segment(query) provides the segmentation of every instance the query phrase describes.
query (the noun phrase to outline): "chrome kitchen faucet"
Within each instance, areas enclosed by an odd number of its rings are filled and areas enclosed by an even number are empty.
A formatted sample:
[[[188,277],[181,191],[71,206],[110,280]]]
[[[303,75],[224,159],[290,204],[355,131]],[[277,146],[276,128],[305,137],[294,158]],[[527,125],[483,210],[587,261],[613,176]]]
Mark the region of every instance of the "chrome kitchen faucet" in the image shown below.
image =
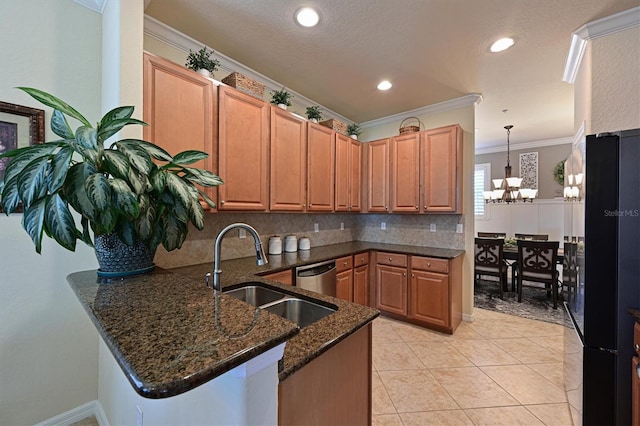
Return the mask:
[[[225,234],[232,229],[239,228],[247,230],[252,236],[254,240],[256,252],[256,261],[258,266],[264,265],[268,263],[268,261],[265,255],[260,238],[256,230],[250,225],[243,223],[233,223],[224,228],[218,235],[215,240],[214,255],[213,280],[213,285],[214,295],[217,291],[221,291],[221,286],[220,277],[222,272],[220,268],[221,246],[222,240]]]

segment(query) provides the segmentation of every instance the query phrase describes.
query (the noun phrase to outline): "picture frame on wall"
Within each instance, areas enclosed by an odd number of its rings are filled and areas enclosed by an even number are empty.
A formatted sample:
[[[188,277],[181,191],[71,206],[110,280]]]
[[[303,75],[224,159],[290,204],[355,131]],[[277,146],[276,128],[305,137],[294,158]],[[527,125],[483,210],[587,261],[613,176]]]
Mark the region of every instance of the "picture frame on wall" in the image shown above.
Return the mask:
[[[44,129],[44,110],[19,105],[0,101],[0,154],[22,147],[44,143],[45,130]],[[0,181],[4,176],[4,172],[12,158],[2,158],[0,161]]]

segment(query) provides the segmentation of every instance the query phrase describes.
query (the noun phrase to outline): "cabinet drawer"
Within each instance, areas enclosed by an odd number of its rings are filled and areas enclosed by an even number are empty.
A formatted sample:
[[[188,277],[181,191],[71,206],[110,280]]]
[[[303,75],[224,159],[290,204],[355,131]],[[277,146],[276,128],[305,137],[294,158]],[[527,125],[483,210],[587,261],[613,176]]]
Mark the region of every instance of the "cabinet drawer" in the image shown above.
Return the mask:
[[[353,265],[353,257],[351,256],[347,256],[336,259],[336,272],[339,272],[347,270],[352,269]]]
[[[445,259],[411,256],[411,268],[414,269],[444,273],[449,273],[449,261]]]
[[[405,267],[407,266],[407,255],[393,253],[381,252],[377,252],[377,263],[380,264],[396,266]]]
[[[354,267],[357,267],[363,265],[368,264],[368,253],[360,253],[355,255],[354,256]]]

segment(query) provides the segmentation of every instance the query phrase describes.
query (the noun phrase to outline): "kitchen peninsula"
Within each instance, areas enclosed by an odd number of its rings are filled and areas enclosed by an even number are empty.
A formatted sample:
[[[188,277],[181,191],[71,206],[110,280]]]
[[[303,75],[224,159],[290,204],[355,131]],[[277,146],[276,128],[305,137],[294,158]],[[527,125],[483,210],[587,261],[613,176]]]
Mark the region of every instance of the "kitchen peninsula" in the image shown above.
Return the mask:
[[[464,251],[456,250],[359,242],[354,242],[313,248],[309,251],[281,257],[264,266],[256,266],[254,257],[222,261],[222,289],[234,288],[244,282],[253,282],[330,307],[337,308],[335,312],[302,329],[281,317],[253,307],[222,293],[215,304],[211,289],[205,286],[205,273],[211,272],[212,264],[202,264],[165,270],[157,268],[153,273],[110,282],[96,279],[95,270],[69,274],[68,281],[97,328],[106,346],[138,395],[160,402],[184,398],[237,371],[249,361],[275,350],[286,342],[282,359],[274,364],[275,384],[280,389],[280,400],[275,402],[281,419],[287,409],[285,384],[292,383],[315,368],[322,368],[323,362],[343,347],[348,351],[339,357],[339,362],[327,370],[340,369],[342,363],[347,368],[340,379],[347,382],[347,374],[361,375],[365,380],[358,392],[348,391],[365,398],[364,409],[369,418],[371,410],[371,321],[379,314],[376,309],[282,284],[260,276],[295,266],[362,252],[373,253],[377,250],[450,259],[461,257]],[[322,396],[335,401],[341,398],[336,392],[343,387],[341,383],[332,383],[334,394]],[[105,356],[101,353],[101,379],[103,375],[102,363]],[[250,421],[245,417],[237,421]]]

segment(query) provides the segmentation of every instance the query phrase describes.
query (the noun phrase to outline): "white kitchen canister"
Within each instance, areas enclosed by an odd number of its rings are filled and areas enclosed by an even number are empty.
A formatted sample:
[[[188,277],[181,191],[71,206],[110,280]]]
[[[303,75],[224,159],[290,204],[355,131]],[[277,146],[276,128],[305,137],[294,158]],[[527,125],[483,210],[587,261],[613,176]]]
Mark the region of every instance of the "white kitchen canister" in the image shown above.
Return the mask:
[[[282,253],[282,241],[280,237],[278,236],[273,236],[269,238],[268,247],[268,254],[273,255],[278,255]]]
[[[295,235],[287,235],[285,238],[285,252],[296,252],[298,247],[296,246],[298,245],[297,238]]]
[[[298,240],[298,244],[299,250],[310,250],[310,239],[307,237],[303,237]]]

